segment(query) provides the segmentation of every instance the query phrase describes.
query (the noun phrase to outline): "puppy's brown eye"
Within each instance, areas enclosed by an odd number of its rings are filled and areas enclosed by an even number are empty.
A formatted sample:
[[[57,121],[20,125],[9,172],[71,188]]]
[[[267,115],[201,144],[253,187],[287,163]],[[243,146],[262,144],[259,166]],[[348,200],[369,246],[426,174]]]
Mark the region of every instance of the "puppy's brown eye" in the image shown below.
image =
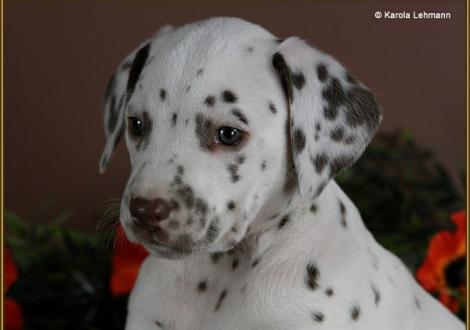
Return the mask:
[[[144,131],[145,126],[144,121],[136,117],[129,117],[128,120],[128,125],[129,131],[131,134],[132,135],[138,137],[142,135]]]
[[[224,126],[225,127],[220,127],[217,131],[217,141],[222,144],[227,145],[236,145],[242,140],[244,133],[242,130],[232,127]]]

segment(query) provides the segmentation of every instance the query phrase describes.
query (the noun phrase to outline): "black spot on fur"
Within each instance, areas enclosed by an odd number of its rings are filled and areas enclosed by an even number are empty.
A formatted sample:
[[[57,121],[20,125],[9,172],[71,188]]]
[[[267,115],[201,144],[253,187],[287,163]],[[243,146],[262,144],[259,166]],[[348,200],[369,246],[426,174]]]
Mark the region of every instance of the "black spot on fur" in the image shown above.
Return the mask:
[[[288,118],[285,122],[285,132],[286,140],[285,153],[287,161],[287,168],[285,172],[285,180],[283,190],[285,192],[290,192],[296,187],[298,182],[295,167],[293,156],[292,147],[290,121],[288,114]]]
[[[352,127],[355,127],[359,125],[365,126],[369,131],[369,132],[374,131],[379,122],[381,114],[381,110],[373,94],[364,88],[358,87],[353,87],[347,92],[348,102],[348,106],[346,109],[346,123]]]
[[[219,260],[223,257],[224,254],[221,252],[216,252],[211,254],[211,259],[214,264],[217,264]]]
[[[200,219],[199,217],[199,221],[200,227],[201,229],[205,227],[207,220],[207,218],[205,217],[201,217]]]
[[[173,183],[176,185],[182,184],[182,180],[180,176],[178,175],[176,175],[173,179]]]
[[[325,290],[325,294],[329,297],[333,296],[334,292],[332,288],[328,288]]]
[[[235,182],[239,181],[240,177],[240,175],[238,175],[238,166],[235,164],[230,164],[227,169],[230,175],[231,182],[235,183]]]
[[[338,108],[329,106],[327,106],[323,108],[323,113],[325,118],[328,120],[332,121],[336,119],[338,112]]]
[[[162,329],[164,328],[163,324],[161,322],[157,321],[155,321],[156,326]]]
[[[263,171],[266,169],[266,165],[267,165],[265,160],[263,160],[260,167],[262,172]]]
[[[179,184],[177,189],[176,190],[177,195],[182,199],[186,207],[186,208],[191,209],[194,207],[194,203],[195,199],[193,189],[189,186],[185,184]]]
[[[360,315],[360,307],[357,305],[355,305],[351,310],[351,317],[353,321],[357,321]]]
[[[331,139],[336,142],[340,142],[343,138],[344,136],[344,129],[341,127],[337,127],[333,129],[330,134]]]
[[[272,62],[273,67],[275,68],[279,75],[281,83],[287,99],[290,104],[293,100],[292,77],[292,71],[286,63],[284,58],[281,53],[278,52],[273,55]]]
[[[185,92],[188,93],[190,91],[191,87],[192,86],[187,86]]]
[[[312,213],[316,213],[318,208],[317,209],[317,205],[314,203],[312,203],[310,209],[310,210]]]
[[[328,71],[325,64],[321,63],[317,65],[317,76],[320,81],[323,82],[328,78]]]
[[[200,282],[199,283],[197,289],[197,291],[201,292],[205,292],[207,289],[207,283],[206,281],[202,281]]]
[[[236,162],[240,165],[244,163],[245,159],[245,155],[240,155],[236,158]]]
[[[237,117],[240,121],[247,125],[248,125],[248,121],[246,117],[239,109],[236,108],[232,110],[232,114]]]
[[[312,313],[312,317],[314,321],[319,322],[323,322],[324,318],[324,314],[318,311],[316,311]]]
[[[419,310],[421,310],[421,304],[420,300],[416,297],[414,299],[416,308]]]
[[[277,112],[276,106],[273,104],[275,103],[269,102],[269,111],[270,109],[271,113],[276,114]]]
[[[222,304],[222,303],[226,297],[227,293],[227,289],[224,289],[221,293],[219,297],[216,305],[214,309],[214,311],[215,311],[219,310]]]
[[[253,268],[257,266],[260,260],[260,257],[257,258],[252,262],[251,267]]]
[[[167,95],[167,93],[165,89],[160,89],[159,95],[161,100],[164,101]]]
[[[215,103],[215,97],[210,95],[211,96],[207,96],[204,102],[207,106],[212,107]]]
[[[305,146],[305,135],[301,129],[300,128],[296,128],[294,131],[293,138],[293,150],[294,156],[298,155],[301,151],[302,152]]]
[[[372,256],[372,265],[375,270],[378,270],[379,268],[378,260],[377,256]]]
[[[197,76],[198,74],[198,76],[202,74],[204,70],[202,68],[198,70],[196,74]]]
[[[239,259],[238,258],[234,258],[232,262],[232,266],[231,264],[232,270],[234,270],[238,267],[239,263]]]
[[[224,90],[222,94],[222,98],[225,102],[229,103],[233,103],[237,101],[237,97],[233,92],[229,90]]]
[[[346,209],[344,203],[341,201],[339,201],[339,205],[341,216],[341,221],[340,219],[341,224],[343,227],[347,227],[346,216]]]
[[[208,206],[206,202],[200,198],[197,198],[195,201],[195,213],[203,215],[206,215],[208,210]]]
[[[180,234],[176,239],[174,244],[174,248],[176,252],[180,254],[187,255],[192,252],[192,247],[194,243],[191,236],[187,234]]]
[[[330,176],[333,177],[340,173],[341,171],[350,165],[354,162],[354,158],[351,156],[341,156],[334,158],[330,163]]]
[[[134,92],[135,88],[148,57],[151,45],[148,43],[141,47],[136,54],[132,63],[127,84],[126,93],[126,101],[128,101]]]
[[[214,127],[212,121],[206,117],[206,116],[201,113],[198,113],[195,118],[196,126],[196,131],[195,129],[196,136],[199,142],[200,147],[203,149],[208,149],[211,143],[214,131]]]
[[[314,157],[310,156],[311,161],[314,166],[317,173],[320,174],[322,173],[324,169],[328,162],[328,158],[326,154],[325,153],[322,153],[318,154]]]
[[[285,215],[281,220],[278,225],[278,229],[279,229],[283,228],[290,219],[289,215]]]
[[[236,206],[234,202],[235,201],[230,201],[227,203],[227,207],[229,210],[233,210]]]
[[[186,224],[190,226],[191,225],[194,223],[194,219],[190,216],[189,216],[186,221]]]
[[[121,69],[123,71],[128,71],[126,70],[130,69],[131,65],[132,65],[132,61],[129,60],[122,64]]]
[[[344,144],[349,145],[355,142],[356,139],[355,136],[349,136],[344,139]]]
[[[346,102],[347,98],[345,91],[341,83],[337,78],[332,78],[326,89],[322,90],[322,95],[323,97],[328,103],[331,107],[336,108],[342,105]]]
[[[300,90],[304,87],[305,83],[305,78],[302,72],[298,71],[292,75],[292,81],[294,86],[299,90]]]
[[[172,125],[175,126],[177,122],[177,114],[175,113],[173,113],[171,123],[172,121]]]
[[[319,287],[318,281],[319,277],[319,271],[316,265],[312,263],[307,264],[306,272],[305,281],[308,288],[315,290]]]
[[[208,243],[212,243],[217,237],[219,233],[219,223],[218,219],[216,219],[211,222],[207,230],[205,237],[205,241]]]
[[[179,175],[183,175],[184,173],[184,167],[182,165],[178,165],[177,168],[177,172]]]
[[[347,96],[345,91],[341,83],[337,78],[333,78],[330,82],[325,89],[322,90],[322,94],[323,98],[327,101],[328,105],[324,109],[324,116],[326,119],[331,121],[336,119],[338,112],[338,107],[339,107],[345,104],[347,100]]]
[[[345,215],[346,213],[346,208],[343,202],[341,201],[339,201],[339,203],[340,211],[341,215]]]
[[[374,297],[374,302],[376,306],[378,305],[381,299],[381,297],[380,293],[377,288],[373,285],[371,285]]]
[[[321,182],[318,186],[314,195],[315,196],[319,196],[325,187],[327,182]]]
[[[248,49],[246,49],[248,53],[250,53],[254,52],[254,47],[250,46],[248,47],[246,48]]]

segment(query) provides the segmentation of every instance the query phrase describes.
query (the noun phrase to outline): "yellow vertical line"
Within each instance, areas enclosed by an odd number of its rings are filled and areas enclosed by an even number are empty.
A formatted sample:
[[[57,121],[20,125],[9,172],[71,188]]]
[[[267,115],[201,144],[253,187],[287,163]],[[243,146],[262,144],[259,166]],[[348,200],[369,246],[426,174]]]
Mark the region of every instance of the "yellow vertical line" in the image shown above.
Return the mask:
[[[0,94],[1,105],[0,114],[0,136],[1,145],[0,148],[1,149],[0,156],[0,179],[1,183],[0,192],[0,210],[1,222],[0,235],[1,265],[1,269],[2,269],[0,277],[1,283],[0,314],[1,325],[0,326],[2,330],[4,329],[3,322],[4,318],[3,316],[4,306],[3,308],[4,298],[4,290],[3,283],[4,271],[3,267],[4,263],[3,254],[3,224],[4,220],[3,203],[4,194],[3,193],[4,178],[3,177],[3,134],[3,99],[3,76],[4,72],[3,63],[3,44],[4,40],[3,33],[3,26],[4,22],[3,15],[3,0],[0,0],[1,2],[1,42],[0,69],[1,73],[0,82],[1,87]]]
[[[3,27],[4,23],[3,10],[3,0],[0,0],[1,2],[0,17],[1,15],[1,42],[0,69],[1,73],[0,82],[1,87],[0,90],[0,109],[0,139],[1,143],[0,150],[0,180],[1,184],[0,191],[0,223],[0,235],[1,267],[2,271],[0,276],[1,284],[0,310],[0,330],[4,328],[3,322],[4,318],[3,312],[4,310],[4,289],[3,285],[4,281],[4,271],[3,267],[4,263],[3,252],[3,235],[4,231],[3,228],[4,218],[3,205],[4,191],[3,187],[4,183],[3,168],[3,150],[4,152],[3,143],[3,131],[4,133],[3,124],[3,109],[4,99],[3,90],[4,84],[3,77],[4,73],[3,60],[3,44],[4,40]]]
[[[0,71],[1,71],[0,78],[0,104],[1,102],[0,109],[0,183],[1,181],[0,188],[0,233],[1,269],[2,269],[0,277],[1,284],[0,311],[0,329],[3,330],[4,328],[4,285],[3,287],[4,279],[4,274],[3,237],[4,232],[3,228],[4,222],[4,213],[3,209],[4,189],[3,190],[4,182],[3,163],[4,141],[3,137],[4,129],[4,119],[3,115],[4,95],[3,91],[4,87],[4,82],[3,75],[4,77],[3,54],[4,32],[3,26],[4,26],[4,6],[3,0],[0,0],[1,4],[0,14],[1,18],[1,40]]]

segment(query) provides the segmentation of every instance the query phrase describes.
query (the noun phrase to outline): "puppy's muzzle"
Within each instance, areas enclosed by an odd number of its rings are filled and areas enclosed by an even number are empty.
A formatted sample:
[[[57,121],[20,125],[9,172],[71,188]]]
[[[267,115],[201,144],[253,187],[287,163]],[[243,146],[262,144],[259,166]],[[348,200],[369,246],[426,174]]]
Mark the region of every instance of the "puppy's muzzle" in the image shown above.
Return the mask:
[[[171,203],[164,199],[158,198],[151,200],[146,199],[141,197],[131,199],[129,207],[132,220],[134,225],[140,229],[146,231],[150,233],[154,233],[161,232],[160,222],[168,218],[171,212],[174,208],[172,207]]]

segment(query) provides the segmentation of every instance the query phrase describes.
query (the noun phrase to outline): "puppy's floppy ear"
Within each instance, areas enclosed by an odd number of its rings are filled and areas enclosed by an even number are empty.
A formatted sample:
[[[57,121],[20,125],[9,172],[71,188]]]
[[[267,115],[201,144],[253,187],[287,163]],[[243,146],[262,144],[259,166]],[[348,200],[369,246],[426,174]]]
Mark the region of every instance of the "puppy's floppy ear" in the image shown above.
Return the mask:
[[[306,199],[312,199],[318,196],[330,179],[357,160],[371,139],[381,120],[381,110],[375,98],[369,90],[354,78],[332,57],[310,46],[302,40],[296,37],[291,37],[281,42],[272,58],[273,65],[279,76],[286,95],[290,111],[289,120],[289,131],[292,154],[301,194]]]
[[[101,174],[104,172],[113,152],[123,133],[125,128],[125,108],[134,91],[139,78],[148,58],[151,46],[150,41],[142,45],[139,49],[128,56],[118,67],[111,77],[106,88],[102,103],[102,107],[104,118],[106,141],[105,147],[102,153],[99,166]]]
[[[102,107],[104,118],[106,140],[106,144],[101,156],[99,168],[100,168],[100,173],[104,173],[115,147],[119,141],[125,129],[125,109],[128,102],[133,94],[137,83],[141,75],[142,71],[148,60],[151,49],[151,41],[149,39],[145,41],[121,63],[111,77],[106,88],[102,103]],[[153,39],[167,34],[175,28],[170,25],[165,25],[154,35]]]

